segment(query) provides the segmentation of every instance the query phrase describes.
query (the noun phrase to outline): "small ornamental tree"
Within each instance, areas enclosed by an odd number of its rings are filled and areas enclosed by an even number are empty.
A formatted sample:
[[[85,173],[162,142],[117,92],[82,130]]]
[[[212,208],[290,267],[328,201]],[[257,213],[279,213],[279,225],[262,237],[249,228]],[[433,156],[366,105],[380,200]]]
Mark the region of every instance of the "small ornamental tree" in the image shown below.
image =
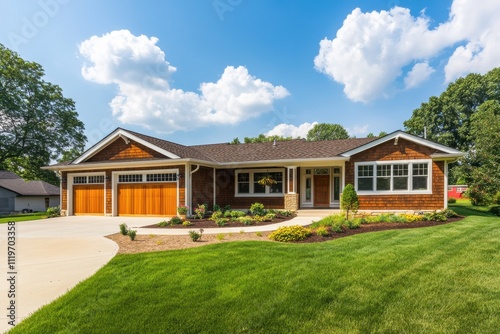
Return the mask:
[[[359,207],[359,201],[358,196],[352,184],[347,184],[342,193],[341,200],[341,208],[346,211],[346,219],[349,219],[349,211],[353,211],[356,212]]]

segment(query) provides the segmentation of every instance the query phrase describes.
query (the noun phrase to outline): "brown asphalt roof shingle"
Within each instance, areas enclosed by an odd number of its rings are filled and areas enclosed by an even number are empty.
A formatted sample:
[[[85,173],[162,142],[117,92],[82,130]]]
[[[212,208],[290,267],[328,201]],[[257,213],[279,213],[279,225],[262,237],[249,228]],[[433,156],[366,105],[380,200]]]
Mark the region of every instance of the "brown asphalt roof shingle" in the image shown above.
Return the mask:
[[[378,138],[360,138],[358,139],[328,140],[322,141],[291,140],[289,141],[277,141],[275,147],[273,142],[241,144],[221,144],[203,145],[191,146],[208,155],[218,162],[224,163],[275,160],[316,159],[337,157],[342,153],[363,145]]]

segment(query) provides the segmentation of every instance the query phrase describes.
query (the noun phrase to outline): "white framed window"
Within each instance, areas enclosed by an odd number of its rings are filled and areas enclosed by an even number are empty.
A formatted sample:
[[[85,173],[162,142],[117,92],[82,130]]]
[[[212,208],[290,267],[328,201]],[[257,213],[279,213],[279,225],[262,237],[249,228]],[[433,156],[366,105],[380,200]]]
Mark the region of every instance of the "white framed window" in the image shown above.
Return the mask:
[[[235,179],[235,197],[254,196],[269,197],[284,196],[284,189],[285,169],[281,168],[274,168],[272,169],[252,169],[250,170],[246,169],[236,170]],[[259,180],[266,177],[270,177],[277,183],[270,185],[263,185],[259,183]]]
[[[73,184],[103,184],[104,182],[104,175],[90,175],[86,176],[73,176]]]
[[[355,163],[355,187],[358,193],[365,195],[386,194],[428,194],[432,193],[432,177],[431,160],[407,160],[403,161],[391,161],[361,162]]]

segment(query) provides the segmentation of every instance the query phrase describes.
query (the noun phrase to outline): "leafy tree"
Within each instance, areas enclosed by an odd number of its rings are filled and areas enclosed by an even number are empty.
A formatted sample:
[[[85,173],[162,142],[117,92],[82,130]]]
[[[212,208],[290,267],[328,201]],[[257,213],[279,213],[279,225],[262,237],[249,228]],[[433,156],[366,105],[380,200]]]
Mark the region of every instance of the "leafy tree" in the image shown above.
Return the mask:
[[[241,143],[238,137],[234,138],[230,143],[231,144],[239,144]]]
[[[446,90],[438,97],[434,96],[430,98],[428,102],[421,104],[420,108],[415,109],[410,119],[404,122],[405,130],[412,134],[422,136],[424,135],[424,128],[427,128],[427,138],[447,146],[453,147],[463,151],[468,151],[475,139],[471,132],[471,117],[478,109],[480,105],[489,100],[500,101],[500,68],[496,68],[484,75],[476,74],[470,74],[463,78],[459,78],[454,82],[449,84]]]
[[[44,72],[40,64],[23,60],[19,55],[0,44],[0,169],[6,169],[17,173],[25,179],[40,179],[57,184],[57,178],[53,172],[39,169],[40,167],[56,161],[69,152],[79,152],[83,151],[86,140],[84,133],[84,125],[78,118],[74,101],[63,96],[61,88],[43,80]]]
[[[372,138],[376,136],[374,134],[370,132],[369,134],[368,132],[367,138]]]
[[[384,131],[381,131],[378,136],[378,137],[382,137],[387,135],[388,133]]]
[[[349,135],[345,128],[338,124],[318,123],[308,132],[307,137],[307,141],[327,140],[340,139],[348,139]]]
[[[259,136],[255,137],[245,137],[244,139],[244,143],[254,143],[271,142],[275,140],[280,141],[292,140],[294,138],[290,137],[286,137],[275,135],[271,136],[267,136],[263,134],[259,134]]]
[[[464,173],[470,175],[466,180],[470,187],[470,196],[473,204],[482,205],[491,202],[493,198],[500,190],[500,102],[491,100],[482,104],[477,111],[471,118],[471,134],[475,139],[474,145],[468,156],[470,162],[470,173]]]
[[[341,208],[346,211],[346,219],[349,219],[349,211],[353,211],[355,212],[358,210],[359,206],[359,201],[357,193],[355,190],[354,186],[351,184],[347,184],[342,193],[341,200]]]

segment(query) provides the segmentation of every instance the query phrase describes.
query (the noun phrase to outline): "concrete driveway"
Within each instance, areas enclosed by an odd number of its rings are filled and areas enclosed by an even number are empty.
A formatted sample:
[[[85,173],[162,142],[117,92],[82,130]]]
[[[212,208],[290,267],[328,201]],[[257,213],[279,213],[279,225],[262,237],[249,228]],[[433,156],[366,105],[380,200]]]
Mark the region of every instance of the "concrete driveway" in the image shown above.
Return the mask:
[[[133,218],[127,219],[104,217],[93,217],[73,216],[16,223],[15,266],[16,277],[15,298],[8,298],[8,292],[10,285],[6,280],[10,277],[9,273],[7,246],[8,224],[0,224],[0,270],[2,274],[2,280],[0,292],[1,309],[0,316],[0,333],[10,329],[8,314],[8,310],[11,300],[15,300],[16,312],[16,324],[42,306],[52,301],[66,292],[80,282],[93,274],[113,257],[118,250],[118,245],[103,236],[119,232],[118,225],[123,222],[133,224]]]

